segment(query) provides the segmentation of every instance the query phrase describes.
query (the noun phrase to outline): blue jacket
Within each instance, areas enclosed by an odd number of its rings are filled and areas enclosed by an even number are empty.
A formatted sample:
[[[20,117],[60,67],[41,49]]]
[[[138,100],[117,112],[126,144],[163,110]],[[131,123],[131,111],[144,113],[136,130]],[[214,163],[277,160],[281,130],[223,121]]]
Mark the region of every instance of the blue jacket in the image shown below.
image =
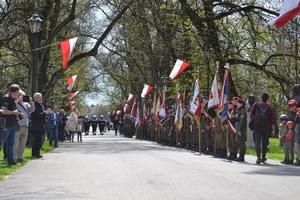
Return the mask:
[[[48,128],[54,128],[58,127],[59,119],[60,121],[60,116],[55,112],[49,112],[47,115],[48,122],[47,123]]]

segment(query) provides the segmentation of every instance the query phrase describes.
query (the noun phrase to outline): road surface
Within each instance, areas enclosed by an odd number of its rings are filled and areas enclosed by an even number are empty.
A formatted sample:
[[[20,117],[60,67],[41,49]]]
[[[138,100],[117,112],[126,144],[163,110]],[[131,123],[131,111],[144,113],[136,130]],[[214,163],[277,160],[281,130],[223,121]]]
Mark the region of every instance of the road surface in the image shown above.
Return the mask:
[[[255,166],[255,158],[251,156],[246,157],[248,162],[244,164],[214,158],[210,156],[202,155],[182,149],[164,146],[151,142],[125,138],[111,134],[84,137],[83,143],[62,143],[59,148],[48,154],[41,160],[34,160],[0,183],[0,200],[39,200],[44,199],[59,200],[63,199],[114,200],[185,200],[220,199],[227,200],[268,199],[277,200],[299,198],[300,174],[300,168],[280,165],[278,161],[269,161],[268,165]]]

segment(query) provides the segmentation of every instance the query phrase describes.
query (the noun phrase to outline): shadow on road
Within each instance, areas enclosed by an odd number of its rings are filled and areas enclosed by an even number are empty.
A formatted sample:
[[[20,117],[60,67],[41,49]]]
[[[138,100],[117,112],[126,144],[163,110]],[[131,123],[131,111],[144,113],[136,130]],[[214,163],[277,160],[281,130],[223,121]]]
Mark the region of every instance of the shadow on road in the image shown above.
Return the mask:
[[[246,174],[257,174],[261,175],[282,176],[300,176],[300,168],[296,167],[288,166],[275,166],[261,165],[263,166],[259,169],[254,170],[249,172],[246,172]]]

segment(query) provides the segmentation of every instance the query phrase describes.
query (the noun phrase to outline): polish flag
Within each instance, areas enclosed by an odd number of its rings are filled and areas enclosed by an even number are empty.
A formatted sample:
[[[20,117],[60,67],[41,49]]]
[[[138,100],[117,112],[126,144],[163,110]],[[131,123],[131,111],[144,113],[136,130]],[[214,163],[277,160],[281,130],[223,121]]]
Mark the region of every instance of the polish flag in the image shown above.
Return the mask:
[[[67,80],[68,87],[66,88],[70,91],[72,91],[72,89],[74,85],[77,78],[77,75],[73,75],[75,76],[68,77]]]
[[[149,85],[145,84],[141,95],[142,98],[146,98],[152,90],[152,87]]]
[[[300,0],[284,0],[283,5],[280,11],[280,15],[276,18],[272,20],[267,24],[272,25],[273,25],[277,28],[279,28],[283,26],[290,21],[300,13]]]
[[[71,106],[70,107],[70,111],[73,112],[74,112],[75,108],[75,106],[73,105]]]
[[[124,113],[126,113],[127,112],[129,108],[129,104],[127,103],[126,103],[123,108]]]
[[[129,93],[129,95],[127,101],[128,104],[132,102],[134,100],[135,96],[133,94]]]
[[[69,102],[70,106],[71,106],[75,105],[75,101],[74,100],[70,100]]]
[[[170,75],[169,76],[171,80],[173,80],[177,78],[180,74],[190,66],[189,63],[186,62],[178,59],[177,60]]]
[[[63,62],[63,69],[67,69],[68,67],[68,63],[70,59],[72,53],[75,47],[76,43],[78,39],[76,36],[75,38],[71,38],[71,39],[60,42],[62,56]]]
[[[194,86],[194,91],[192,100],[190,104],[190,110],[195,116],[200,117],[201,113],[201,106],[200,101],[201,103],[200,99],[199,86],[198,79],[196,79]]]
[[[70,101],[75,99],[75,98],[79,92],[79,91],[75,92],[72,92],[70,95]]]

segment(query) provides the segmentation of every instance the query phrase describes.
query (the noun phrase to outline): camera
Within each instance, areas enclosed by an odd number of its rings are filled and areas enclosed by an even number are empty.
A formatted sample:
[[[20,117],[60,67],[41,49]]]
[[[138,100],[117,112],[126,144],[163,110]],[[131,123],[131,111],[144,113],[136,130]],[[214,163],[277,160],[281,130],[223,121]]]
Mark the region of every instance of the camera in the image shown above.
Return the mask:
[[[18,115],[18,119],[21,120],[25,117],[21,114],[22,115]],[[22,113],[21,112],[21,111],[18,110],[18,112]]]

